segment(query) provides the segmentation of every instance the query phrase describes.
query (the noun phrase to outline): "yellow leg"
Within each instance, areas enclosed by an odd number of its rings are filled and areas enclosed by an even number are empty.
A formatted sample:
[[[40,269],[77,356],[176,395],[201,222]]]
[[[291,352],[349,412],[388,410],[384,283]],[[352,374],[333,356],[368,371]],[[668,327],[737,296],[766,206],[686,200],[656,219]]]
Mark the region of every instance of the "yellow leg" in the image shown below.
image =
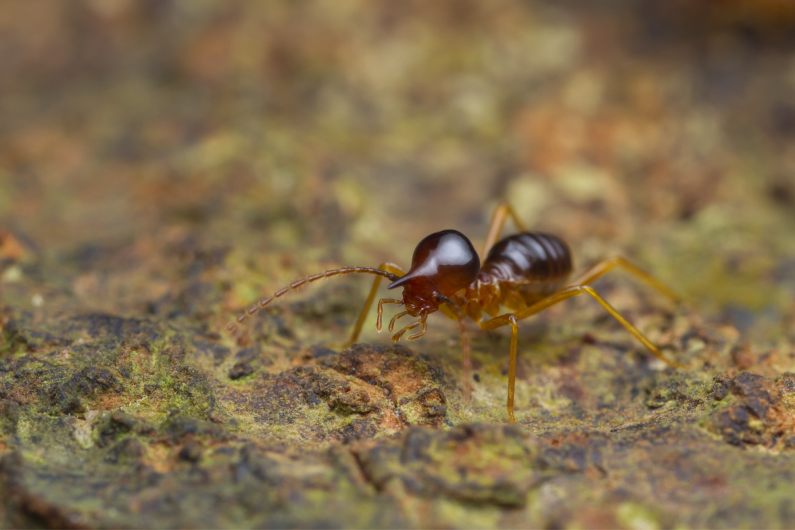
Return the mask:
[[[518,231],[522,232],[526,230],[523,224],[510,204],[506,202],[501,202],[496,208],[491,218],[490,225],[481,256],[481,259],[484,260],[490,249],[498,240],[507,219],[510,215]]]
[[[620,268],[633,275],[638,279],[648,285],[675,302],[679,302],[680,298],[675,292],[663,283],[625,258],[618,256],[599,262],[583,274],[573,285],[589,285],[596,280],[615,268]]]
[[[516,373],[518,342],[518,314],[511,313],[507,313],[485,321],[478,322],[481,329],[490,330],[507,325],[511,325],[511,338],[509,352],[508,381],[507,401],[506,404],[508,419],[510,423],[516,423],[514,412]]]
[[[518,330],[518,321],[538,313],[551,306],[570,298],[586,293],[594,299],[653,355],[668,365],[674,367],[682,367],[678,362],[667,359],[657,347],[592,288],[586,285],[574,285],[561,290],[517,313],[507,313],[479,323],[480,329],[489,330],[507,325],[511,325],[512,331],[510,349],[508,391],[507,406],[509,421],[514,422],[514,399]]]
[[[594,299],[653,355],[671,367],[682,367],[679,363],[666,358],[659,349],[634,326],[628,321],[611,305],[595,291],[592,287],[584,285],[574,285],[563,289],[521,311],[514,314],[503,314],[480,324],[482,329],[492,329],[510,324],[510,318],[514,317],[518,320],[522,320],[542,311],[551,306],[572,297],[586,293]]]
[[[365,321],[375,299],[377,295],[378,289],[383,278],[377,275],[374,280],[367,298],[354,326],[349,339],[343,346],[346,347],[351,345],[358,339]],[[383,262],[378,268],[402,277],[405,273],[401,267],[395,264],[388,262]]]
[[[401,304],[404,302],[399,299],[387,299],[383,298],[378,301],[377,308],[376,330],[380,333],[382,329],[383,313],[383,308],[384,304]]]
[[[472,388],[472,370],[471,345],[468,331],[462,317],[457,319],[459,326],[461,347],[462,351],[462,368],[464,380],[463,392],[466,399],[469,400],[471,396]]]
[[[517,352],[518,338],[518,324],[515,316],[510,315],[508,319],[511,326],[511,337],[509,357],[508,385],[507,404],[507,409],[508,419],[511,424],[516,422],[514,414],[515,383],[516,377]]]
[[[457,322],[459,326],[461,351],[462,355],[463,389],[464,396],[467,400],[471,398],[472,386],[471,382],[472,373],[471,344],[468,330],[465,324],[466,315],[460,308],[455,305],[441,304],[439,310],[447,317]]]

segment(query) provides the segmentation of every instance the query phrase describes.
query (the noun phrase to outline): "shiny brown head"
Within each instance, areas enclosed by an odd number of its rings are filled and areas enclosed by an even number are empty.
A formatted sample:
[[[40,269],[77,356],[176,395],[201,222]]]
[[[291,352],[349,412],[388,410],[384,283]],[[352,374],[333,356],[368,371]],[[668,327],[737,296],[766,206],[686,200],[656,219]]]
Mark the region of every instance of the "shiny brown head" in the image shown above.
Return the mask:
[[[389,288],[403,287],[403,302],[409,314],[413,316],[424,316],[438,309],[439,305],[456,292],[469,286],[477,277],[480,267],[480,260],[472,244],[466,236],[455,230],[444,230],[426,236],[416,247],[413,255],[411,269],[406,274],[390,284]]]

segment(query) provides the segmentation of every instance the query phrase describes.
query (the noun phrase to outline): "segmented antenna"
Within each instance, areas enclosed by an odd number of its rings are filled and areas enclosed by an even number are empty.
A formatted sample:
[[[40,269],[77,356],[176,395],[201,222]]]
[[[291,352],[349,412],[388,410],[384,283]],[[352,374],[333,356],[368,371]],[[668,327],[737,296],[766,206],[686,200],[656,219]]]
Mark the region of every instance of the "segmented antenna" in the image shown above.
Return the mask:
[[[299,288],[308,283],[338,275],[357,273],[363,273],[379,275],[384,277],[394,282],[400,277],[396,275],[378,268],[368,267],[343,267],[341,268],[327,270],[321,273],[314,274],[295,280],[288,285],[277,290],[271,296],[263,298],[243,312],[233,321],[229,322],[226,326],[226,330],[233,335],[237,332],[238,326],[264,308],[276,299],[286,294]]]

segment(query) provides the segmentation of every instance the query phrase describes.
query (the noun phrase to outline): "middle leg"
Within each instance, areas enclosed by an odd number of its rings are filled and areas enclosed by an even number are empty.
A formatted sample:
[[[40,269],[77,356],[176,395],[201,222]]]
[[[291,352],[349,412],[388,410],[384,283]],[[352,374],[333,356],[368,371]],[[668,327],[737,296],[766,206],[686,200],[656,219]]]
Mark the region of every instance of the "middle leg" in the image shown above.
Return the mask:
[[[511,338],[509,350],[508,383],[507,399],[506,404],[508,419],[510,423],[516,423],[514,412],[515,388],[517,358],[518,342],[518,319],[516,314],[512,313],[507,313],[486,321],[482,321],[478,323],[481,329],[488,330],[507,325],[511,325]]]
[[[459,327],[459,331],[462,360],[463,384],[463,392],[466,399],[469,400],[472,392],[472,369],[471,348],[470,335],[466,325],[466,315],[460,307],[455,305],[442,304],[439,309],[446,316],[452,320],[456,321]]]

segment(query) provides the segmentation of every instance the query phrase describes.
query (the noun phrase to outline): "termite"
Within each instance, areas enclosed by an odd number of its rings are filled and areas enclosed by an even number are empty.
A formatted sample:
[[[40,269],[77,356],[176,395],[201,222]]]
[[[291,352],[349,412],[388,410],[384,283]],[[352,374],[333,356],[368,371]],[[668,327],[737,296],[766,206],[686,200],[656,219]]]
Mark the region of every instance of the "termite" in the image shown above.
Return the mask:
[[[671,367],[680,367],[679,363],[664,356],[659,348],[625,318],[590,285],[612,269],[621,268],[675,302],[679,297],[666,285],[625,258],[615,257],[599,262],[573,281],[568,281],[573,270],[571,250],[562,239],[552,234],[527,231],[512,206],[502,202],[494,211],[483,250],[485,258],[482,262],[469,239],[457,230],[444,230],[428,235],[416,246],[408,273],[395,263],[385,262],[376,267],[343,267],[303,277],[263,298],[227,325],[228,332],[236,333],[239,325],[278,298],[308,283],[338,275],[361,273],[377,275],[345,346],[357,341],[383,278],[390,280],[389,289],[403,288],[402,298],[379,298],[377,305],[376,329],[381,332],[385,304],[402,305],[405,309],[393,315],[387,327],[396,343],[409,331],[417,330],[407,336],[407,340],[416,340],[426,333],[428,315],[438,311],[458,322],[462,333],[462,348],[465,359],[469,358],[469,343],[464,324],[470,318],[480,329],[489,330],[505,326],[511,326],[508,369],[507,414],[510,422],[515,422],[514,403],[519,322],[569,298],[584,294],[590,296],[648,350],[655,357]],[[499,239],[506,221],[510,216],[519,233]],[[397,320],[409,315],[417,319],[396,331]]]

